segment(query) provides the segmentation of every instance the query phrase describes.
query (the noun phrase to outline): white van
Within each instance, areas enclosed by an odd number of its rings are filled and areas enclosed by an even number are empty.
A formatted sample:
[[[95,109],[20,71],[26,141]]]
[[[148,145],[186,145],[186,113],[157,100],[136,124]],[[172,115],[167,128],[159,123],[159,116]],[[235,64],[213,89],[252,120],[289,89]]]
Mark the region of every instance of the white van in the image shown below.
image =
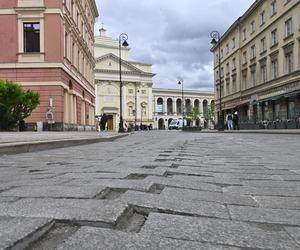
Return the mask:
[[[187,123],[185,119],[183,121],[181,117],[180,119],[175,119],[170,122],[172,123],[170,123],[168,128],[170,129],[168,130],[177,129],[182,129],[183,125],[183,122],[185,127],[187,124]]]

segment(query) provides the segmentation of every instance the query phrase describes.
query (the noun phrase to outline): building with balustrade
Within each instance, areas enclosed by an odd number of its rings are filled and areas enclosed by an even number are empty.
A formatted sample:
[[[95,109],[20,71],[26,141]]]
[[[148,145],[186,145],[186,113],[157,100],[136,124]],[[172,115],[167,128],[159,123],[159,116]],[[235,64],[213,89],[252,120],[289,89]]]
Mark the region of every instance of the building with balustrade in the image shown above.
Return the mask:
[[[216,101],[216,108],[220,113],[220,90],[221,94],[222,109],[223,113],[238,111],[242,128],[250,128],[300,128],[300,16],[300,0],[256,0],[248,10],[234,23],[230,27],[212,49],[214,56],[214,66]]]
[[[120,61],[121,63],[122,95],[122,116],[131,126],[138,125],[151,126],[155,129],[161,129],[168,128],[168,125],[172,119],[176,119],[182,117],[182,93],[181,89],[162,89],[152,88],[153,84],[153,80],[152,65],[139,62],[134,62],[129,60],[129,53],[130,49],[119,45],[119,41],[111,38],[106,35],[106,31],[103,27],[100,31],[100,35],[95,37],[95,55],[96,65],[95,74],[96,96],[96,116],[99,117],[104,113],[108,116],[107,127],[108,130],[118,130],[120,115]],[[191,106],[196,107],[202,115],[209,105],[213,102],[214,94],[204,92],[189,90],[184,90],[184,97],[186,110]],[[121,61],[119,55],[119,47],[121,50]],[[195,121],[195,125],[200,123],[200,121]]]
[[[95,100],[94,77],[94,68],[95,64],[94,53],[94,23],[98,13],[95,0],[83,0],[79,1],[73,0],[10,0],[8,1],[0,1],[0,19],[1,23],[0,30],[1,37],[0,42],[0,78],[14,81],[20,84],[24,90],[30,89],[40,94],[40,104],[26,120],[27,128],[31,128],[37,124],[40,129],[67,130],[91,130],[94,126]]]
[[[184,90],[183,93],[184,104],[182,101],[182,89],[171,89],[153,88],[152,92],[153,94],[153,116],[154,120],[153,124],[154,128],[159,129],[163,129],[168,128],[168,126],[173,119],[177,119],[181,118],[186,115],[189,109],[194,107],[199,113],[199,119],[192,121],[188,121],[188,125],[195,126],[199,126],[206,127],[206,122],[204,125],[204,116],[208,108],[208,106],[214,103],[214,94],[210,92],[206,92],[194,90]]]

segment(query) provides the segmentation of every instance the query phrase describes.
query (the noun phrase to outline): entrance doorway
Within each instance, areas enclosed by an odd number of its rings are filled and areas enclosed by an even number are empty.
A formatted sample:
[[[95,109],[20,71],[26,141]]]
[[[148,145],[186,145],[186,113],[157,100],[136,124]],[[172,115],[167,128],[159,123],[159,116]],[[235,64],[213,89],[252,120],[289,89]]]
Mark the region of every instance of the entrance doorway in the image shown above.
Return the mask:
[[[165,129],[164,119],[162,118],[160,118],[158,122],[158,129],[161,130]]]
[[[112,115],[108,115],[107,118],[107,129],[108,131],[112,131],[113,129],[113,116]]]

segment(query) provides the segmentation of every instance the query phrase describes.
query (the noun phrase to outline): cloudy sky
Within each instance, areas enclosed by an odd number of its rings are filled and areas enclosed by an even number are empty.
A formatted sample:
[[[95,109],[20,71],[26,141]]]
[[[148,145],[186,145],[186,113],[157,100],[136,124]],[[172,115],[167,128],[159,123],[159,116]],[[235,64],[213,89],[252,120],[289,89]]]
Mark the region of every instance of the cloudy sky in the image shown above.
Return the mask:
[[[153,71],[156,75],[153,80],[154,87],[169,88],[178,88],[178,78],[184,79],[184,86],[186,89],[213,90],[212,57],[210,50],[210,32],[217,29],[221,34],[226,31],[231,24],[250,7],[254,0],[96,0],[100,14],[95,28],[97,36],[103,23],[108,35],[113,38],[118,38],[121,33],[125,32],[130,37],[128,41],[131,49],[130,56],[130,60],[143,62],[153,64]]]

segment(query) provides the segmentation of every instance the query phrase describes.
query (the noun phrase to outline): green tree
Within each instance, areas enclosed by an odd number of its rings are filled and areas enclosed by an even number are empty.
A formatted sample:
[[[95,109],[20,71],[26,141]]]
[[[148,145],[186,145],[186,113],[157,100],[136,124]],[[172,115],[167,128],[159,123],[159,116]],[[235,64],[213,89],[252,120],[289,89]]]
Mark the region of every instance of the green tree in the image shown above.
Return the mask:
[[[0,130],[6,130],[6,131],[14,129],[18,126],[19,122],[23,120],[30,115],[33,110],[39,105],[39,94],[35,93],[30,90],[25,91],[21,89],[20,85],[17,84],[10,81],[6,81],[0,80]]]
[[[190,106],[188,109],[187,115],[187,119],[190,119],[188,120],[194,121],[198,119],[200,115],[199,110],[195,107]]]
[[[204,114],[205,119],[211,123],[215,124],[214,123],[215,117],[215,107],[214,103],[210,103],[212,104],[208,105],[208,107]]]

